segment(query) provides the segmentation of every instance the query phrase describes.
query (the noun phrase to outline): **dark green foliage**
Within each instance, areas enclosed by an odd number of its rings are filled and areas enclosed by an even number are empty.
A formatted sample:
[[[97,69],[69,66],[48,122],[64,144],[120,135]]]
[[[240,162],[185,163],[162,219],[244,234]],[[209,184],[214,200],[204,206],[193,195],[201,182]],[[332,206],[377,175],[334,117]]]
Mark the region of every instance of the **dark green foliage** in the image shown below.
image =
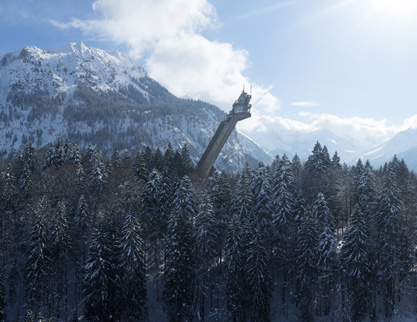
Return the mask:
[[[186,177],[183,177],[174,195],[173,208],[169,217],[168,225],[166,255],[166,265],[164,275],[164,284],[163,295],[169,320],[173,322],[186,321],[190,319],[191,313],[193,276],[192,265],[192,256],[191,252],[192,246],[192,221],[196,214],[195,198],[191,188],[190,180]]]
[[[246,314],[245,300],[247,295],[245,285],[244,265],[245,261],[245,254],[244,235],[242,224],[237,214],[234,214],[232,218],[227,231],[226,248],[226,266],[227,270],[226,281],[226,300],[227,308],[230,313],[232,320],[237,321],[244,321]]]
[[[100,224],[100,226],[94,231],[89,249],[89,257],[85,266],[84,284],[85,308],[86,315],[90,321],[117,321],[120,313],[119,292],[120,289],[118,273],[118,262],[114,251],[117,246],[117,242],[114,235],[113,230],[109,225]]]
[[[124,218],[124,223],[122,228],[119,247],[120,249],[119,253],[120,261],[118,273],[121,277],[120,283],[121,295],[122,315],[124,321],[140,321],[145,319],[147,314],[147,300],[146,279],[144,257],[144,251],[142,245],[140,226],[137,220],[130,211]]]
[[[136,177],[144,181],[146,181],[148,177],[148,167],[145,159],[142,153],[137,153],[135,159],[133,166],[133,172]]]
[[[417,178],[398,157],[377,172],[366,162],[358,162],[355,167],[341,166],[337,154],[330,160],[327,150],[318,145],[305,167],[297,157],[291,163],[286,156],[277,157],[271,166],[260,165],[254,170],[246,166],[236,177],[216,172],[204,183],[192,175],[196,196],[189,179],[177,177],[188,169],[188,146],[176,151],[169,145],[165,154],[142,146],[136,158],[121,157],[118,152],[103,154],[91,144],[83,153],[69,139],[52,144],[60,160],[42,170],[45,156],[47,149],[35,151],[30,144],[20,149],[15,160],[0,160],[0,182],[1,268],[5,275],[6,301],[4,305],[0,280],[0,320],[5,305],[8,319],[24,320],[29,309],[28,321],[43,320],[133,321],[150,320],[163,314],[172,321],[224,321],[327,320],[396,320],[414,309],[415,294],[406,291],[415,288],[414,265]]]
[[[193,162],[192,162],[189,148],[187,144],[184,144],[181,150],[181,175],[189,175],[193,169]]]
[[[385,293],[384,299],[385,303],[385,314],[386,318],[391,318],[395,308],[397,307],[403,291],[401,283],[407,272],[410,267],[411,262],[410,251],[410,242],[405,230],[402,225],[403,219],[403,205],[400,199],[396,183],[395,173],[389,165],[387,171],[384,177],[384,183],[382,192],[378,201],[376,225],[377,229],[377,238],[376,242],[378,246],[377,252],[378,264],[377,268],[380,279],[379,282]]]
[[[365,316],[369,308],[362,303],[371,303],[371,291],[368,283],[371,276],[371,264],[368,247],[369,243],[369,231],[365,216],[361,211],[357,205],[350,217],[348,230],[346,232],[343,245],[341,252],[341,260],[346,276],[346,287],[350,298],[352,315],[353,320],[358,321],[362,320]]]
[[[296,303],[300,310],[301,320],[306,321],[312,321],[314,312],[313,305],[314,300],[313,293],[316,283],[318,272],[316,246],[318,241],[318,237],[314,227],[314,221],[312,215],[306,211],[301,218],[297,234],[297,241],[295,251],[295,261],[296,267],[294,272],[296,283]]]
[[[0,273],[0,322],[5,322],[7,321],[6,316],[6,311],[5,313],[7,303],[6,300],[6,292],[4,280],[3,273]]]
[[[45,223],[44,213],[46,209],[46,203],[44,199],[42,199],[35,213],[36,222],[34,226],[30,237],[30,241],[26,263],[26,283],[27,297],[31,303],[41,302],[46,293],[46,281],[49,275],[51,262],[49,244]]]
[[[270,322],[270,305],[272,294],[272,279],[270,271],[270,262],[269,253],[267,249],[267,236],[264,234],[263,229],[259,223],[254,222],[250,233],[251,237],[247,248],[246,262],[244,266],[246,281],[250,295],[248,301],[249,309],[247,308],[249,315],[249,320],[254,322],[259,321]]]

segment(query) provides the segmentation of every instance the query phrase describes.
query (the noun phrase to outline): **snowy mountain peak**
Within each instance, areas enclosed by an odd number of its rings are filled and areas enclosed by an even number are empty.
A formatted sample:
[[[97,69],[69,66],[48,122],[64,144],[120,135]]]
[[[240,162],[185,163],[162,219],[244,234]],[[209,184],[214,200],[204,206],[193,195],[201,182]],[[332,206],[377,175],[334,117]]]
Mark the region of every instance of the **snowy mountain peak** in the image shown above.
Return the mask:
[[[42,91],[54,96],[74,90],[78,83],[87,83],[96,91],[118,90],[123,87],[137,83],[139,79],[147,77],[146,71],[127,56],[118,52],[111,53],[103,50],[89,47],[81,43],[71,43],[62,48],[55,51],[46,51],[33,46],[26,47],[17,52],[6,54],[1,60],[1,65],[0,75],[1,79],[0,98],[6,98],[12,89],[20,88],[27,94]],[[138,90],[144,92],[137,84]]]
[[[53,51],[56,53],[67,53],[71,54],[73,53],[81,55],[86,51],[91,52],[90,48],[86,46],[83,42],[78,42],[80,43],[69,43],[63,47],[60,48],[56,50]]]

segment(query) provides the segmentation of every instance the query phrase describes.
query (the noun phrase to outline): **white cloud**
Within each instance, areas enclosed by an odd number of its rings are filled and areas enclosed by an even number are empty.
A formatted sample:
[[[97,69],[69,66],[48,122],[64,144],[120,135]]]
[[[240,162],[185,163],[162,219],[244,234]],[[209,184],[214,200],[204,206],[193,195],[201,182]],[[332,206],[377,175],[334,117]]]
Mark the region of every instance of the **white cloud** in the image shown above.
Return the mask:
[[[231,105],[238,96],[243,84],[249,81],[242,75],[242,71],[248,66],[247,56],[247,52],[243,50],[238,51],[234,50],[230,44],[210,41],[200,35],[194,34],[182,34],[174,38],[161,39],[155,46],[147,62],[147,66],[150,76],[158,80],[177,96],[184,97],[188,96],[193,98],[211,102],[221,107],[226,111],[231,109]]]
[[[173,37],[181,33],[190,33],[197,32],[202,29],[214,26],[217,18],[215,10],[211,4],[205,0],[96,0],[93,4],[93,10],[102,17],[96,19],[88,20],[84,20],[74,19],[68,23],[64,23],[53,21],[54,25],[61,28],[75,28],[80,29],[87,34],[102,40],[112,41],[119,43],[127,44],[131,49],[131,53],[137,57],[141,57],[145,50],[152,48],[158,40]]]
[[[303,122],[279,117],[273,117],[261,115],[255,110],[251,119],[240,123],[238,128],[248,135],[255,134],[259,138],[259,133],[264,133],[267,137],[274,133],[285,137],[285,134],[310,133],[319,130],[327,129],[338,136],[352,140],[355,144],[364,149],[372,148],[377,145],[387,140],[399,132],[411,127],[417,128],[417,114],[407,119],[400,125],[388,125],[386,120],[376,120],[368,118],[361,118],[357,117],[347,118],[343,118],[329,114],[322,114],[303,112],[299,112],[302,116],[307,117],[307,121]],[[265,136],[265,140],[269,139]]]
[[[298,102],[294,102],[290,103],[291,106],[302,107],[315,107],[321,105],[315,102],[309,101],[300,101]]]
[[[226,111],[230,110],[232,104],[239,94],[243,84],[250,84],[249,79],[242,74],[250,64],[246,50],[232,48],[232,44],[212,41],[202,36],[200,31],[210,28],[218,27],[217,15],[214,7],[206,0],[96,0],[93,4],[93,10],[101,17],[90,20],[81,20],[77,19],[64,23],[56,21],[50,21],[53,25],[62,29],[74,28],[82,30],[86,34],[100,40],[111,41],[126,45],[130,48],[130,55],[139,58],[145,58],[150,76],[158,81],[174,94],[178,96],[204,100],[217,105]],[[253,84],[253,103],[266,114],[270,114],[279,109],[279,100],[270,93],[271,87]]]
[[[417,115],[414,115],[409,118],[405,119],[403,124],[402,129],[403,130],[410,128],[415,129],[417,128]]]

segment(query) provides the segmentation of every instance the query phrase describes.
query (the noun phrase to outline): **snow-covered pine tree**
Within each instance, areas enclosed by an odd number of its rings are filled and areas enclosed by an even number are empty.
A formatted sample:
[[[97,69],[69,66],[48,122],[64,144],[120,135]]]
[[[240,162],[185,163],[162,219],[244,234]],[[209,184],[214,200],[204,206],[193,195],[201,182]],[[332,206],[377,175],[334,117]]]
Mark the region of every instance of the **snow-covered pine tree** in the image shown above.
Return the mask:
[[[174,195],[173,207],[169,217],[166,247],[166,254],[165,258],[166,262],[164,277],[163,299],[166,305],[166,311],[171,322],[187,321],[190,317],[191,312],[193,279],[192,244],[192,223],[197,211],[195,202],[196,198],[192,190],[191,183],[188,177],[184,176],[179,183]]]
[[[278,155],[277,154],[271,164],[270,169],[270,175],[272,176],[276,175],[275,174],[278,170],[279,165],[280,161],[280,156]],[[271,182],[273,182],[273,178],[271,176],[270,181]]]
[[[351,202],[350,200],[351,206],[351,210],[353,210],[353,208],[358,202],[359,204],[358,188],[358,184],[361,176],[364,170],[364,166],[362,160],[358,159],[357,163],[352,167],[351,172],[351,176],[352,180],[350,196]]]
[[[119,255],[120,258],[119,271],[121,278],[120,284],[121,292],[122,317],[123,321],[140,321],[145,320],[147,313],[147,298],[146,279],[144,257],[144,251],[142,247],[142,243],[140,227],[138,220],[133,216],[132,212],[128,212],[125,216],[123,226],[121,231],[119,247],[120,248]]]
[[[224,273],[223,268],[225,248],[226,233],[231,214],[229,212],[231,197],[231,187],[228,176],[223,172],[221,173],[216,170],[208,180],[208,193],[213,207],[215,219],[215,227],[218,237],[216,245],[217,256],[219,265],[213,267],[213,294],[211,294],[216,308],[220,307],[223,301],[224,287]]]
[[[191,159],[190,151],[188,145],[186,144],[184,144],[181,150],[182,168],[182,169],[181,175],[189,175],[193,169],[193,162]]]
[[[58,202],[56,211],[54,215],[52,227],[51,252],[51,259],[58,262],[62,260],[65,261],[68,259],[71,248],[71,241],[69,233],[69,227],[67,217],[67,212],[65,204],[63,201]]]
[[[304,196],[308,203],[314,202],[315,198],[318,193],[327,193],[330,187],[329,182],[330,158],[326,147],[324,145],[323,149],[321,145],[318,141],[314,147],[312,153],[308,158],[305,164],[304,169],[302,183],[303,188]]]
[[[175,150],[174,156],[172,160],[172,171],[170,172],[179,177],[181,177],[181,174],[184,172],[183,165],[182,161],[183,162],[181,154],[178,150]]]
[[[318,237],[317,232],[315,229],[314,220],[311,214],[307,211],[300,217],[300,225],[296,237],[295,260],[295,265],[294,273],[296,284],[296,288],[295,297],[297,305],[300,310],[300,320],[307,321],[313,321],[314,311],[313,303],[315,299],[314,295],[317,285],[318,268],[317,263],[317,251]]]
[[[384,177],[383,189],[378,201],[376,225],[377,229],[377,247],[378,275],[380,278],[380,286],[384,291],[385,318],[391,318],[401,298],[403,289],[402,282],[410,267],[411,262],[410,251],[410,242],[403,226],[403,211],[401,202],[396,184],[395,173],[389,165]]]
[[[64,148],[61,144],[59,140],[57,140],[54,147],[54,153],[50,164],[56,167],[61,167],[63,164],[65,160],[65,155]]]
[[[244,321],[247,315],[247,296],[248,298],[247,288],[245,284],[246,279],[244,270],[245,258],[245,251],[243,226],[239,218],[238,214],[234,214],[229,224],[226,236],[226,256],[225,260],[226,268],[226,305],[232,321]]]
[[[22,174],[20,176],[18,185],[19,187],[19,199],[24,203],[30,196],[33,182],[32,181],[32,172],[30,169],[30,165],[29,163],[25,163]]]
[[[157,190],[157,195],[156,197],[158,206],[156,214],[157,213],[154,230],[159,239],[163,240],[165,237],[169,215],[171,210],[174,192],[174,184],[168,173],[164,172],[159,178]]]
[[[303,166],[300,159],[296,153],[292,160],[292,170],[295,180],[295,185],[297,189],[300,189],[301,187],[301,175],[303,170]]]
[[[227,225],[226,222],[226,216],[228,213],[229,208],[231,199],[231,189],[229,180],[227,176],[224,172],[220,173],[216,171],[213,176],[209,178],[209,193],[215,213],[217,226],[218,226],[219,235],[223,236]]]
[[[262,164],[260,164],[254,174],[254,178],[252,183],[252,187],[254,198],[254,213],[258,223],[260,224],[267,239],[271,240],[272,226],[272,220],[271,201],[270,192],[271,188],[267,171],[267,168]]]
[[[235,188],[235,192],[232,198],[231,202],[231,206],[230,213],[239,215],[239,219],[242,223],[244,225],[248,224],[253,213],[254,201],[254,197],[252,191],[252,187],[250,179],[249,166],[245,164],[245,166],[241,173]]]
[[[68,151],[65,156],[65,163],[71,163],[77,165],[77,166],[81,164],[82,156],[79,146],[75,143],[70,143]]]
[[[43,170],[47,169],[49,167],[53,164],[53,160],[55,153],[55,148],[53,144],[51,143],[49,144],[48,144],[44,160],[42,167]]]
[[[111,229],[101,222],[99,227],[94,230],[89,250],[89,257],[84,268],[84,293],[85,313],[87,318],[91,321],[117,321],[120,313],[120,296],[119,292],[120,286],[118,272],[118,263],[114,251],[116,241]]]
[[[294,192],[295,194],[294,177],[292,171],[292,166],[285,153],[279,163],[277,171],[273,175],[273,183],[271,200],[272,204],[272,217],[275,227],[277,235],[292,235],[291,225],[294,221]]]
[[[18,161],[21,169],[24,169],[27,164],[31,174],[35,169],[35,158],[34,153],[35,155],[35,151],[32,141],[25,146],[20,148],[18,154]]]
[[[47,297],[46,287],[49,276],[51,262],[48,236],[44,220],[43,212],[46,207],[46,201],[42,198],[35,213],[36,222],[31,233],[26,264],[26,273],[25,277],[27,297],[32,306],[37,305],[42,305],[42,300]]]
[[[102,160],[102,155],[101,157],[100,151],[96,150],[91,159],[88,163],[92,166],[90,171],[88,180],[92,191],[101,192],[102,192],[105,186],[108,182],[108,173],[105,165]]]
[[[336,265],[336,259],[335,222],[332,214],[322,193],[319,193],[313,207],[313,215],[315,222],[315,228],[318,235],[318,240],[316,252],[318,263],[317,262],[319,282],[319,290],[318,294],[319,298],[318,314],[321,316],[322,312],[326,317],[329,313],[330,309],[330,302],[332,294],[331,286],[332,284],[332,280]]]
[[[111,163],[112,167],[116,169],[120,169],[122,165],[122,161],[121,160],[119,151],[117,149],[113,149],[113,151],[111,157]]]
[[[51,229],[52,231],[51,235],[50,248],[51,259],[53,264],[54,273],[56,281],[56,306],[55,310],[57,319],[61,319],[61,311],[64,311],[64,314],[67,314],[68,304],[68,300],[67,296],[68,290],[68,278],[66,269],[72,248],[68,222],[67,219],[67,213],[65,203],[60,201],[55,212]]]
[[[142,154],[143,153],[138,152],[135,157],[134,163],[133,166],[133,172],[136,177],[146,182],[148,178],[149,173],[148,172],[148,168],[145,160]]]
[[[159,198],[160,177],[157,171],[153,170],[150,174],[148,179],[143,189],[139,202],[139,217],[141,221],[142,228],[144,229],[145,238],[150,240],[151,239],[155,239],[155,234],[157,225],[156,222],[158,218],[157,213],[159,209]]]
[[[286,307],[288,287],[288,277],[294,264],[293,250],[294,244],[293,236],[296,232],[294,217],[295,191],[294,177],[292,171],[292,165],[288,157],[284,154],[279,162],[278,166],[273,176],[273,183],[271,201],[271,205],[273,225],[273,236],[275,248],[275,259],[276,268],[282,277],[282,293],[281,300],[283,305],[285,305],[284,312],[285,316],[287,313],[287,307]]]
[[[7,232],[5,228],[7,224],[11,225],[15,218],[12,214],[18,212],[17,203],[17,195],[18,197],[17,184],[16,179],[13,172],[13,168],[9,162],[4,172],[1,173],[0,182],[2,189],[0,193],[0,213],[1,211],[0,220],[0,224],[1,230],[0,234],[1,238],[4,238]],[[3,239],[3,247],[7,246]]]
[[[173,163],[174,155],[174,151],[170,143],[169,143],[167,148],[164,154],[164,166],[168,172],[170,172],[172,171],[174,166]]]
[[[270,305],[272,294],[272,280],[270,270],[270,261],[269,252],[267,248],[267,239],[263,228],[259,222],[254,221],[250,233],[252,237],[247,247],[246,262],[244,266],[246,281],[249,291],[249,298],[247,311],[249,314],[249,321],[262,321],[266,322],[270,321]]]
[[[346,279],[346,287],[352,314],[351,318],[355,321],[360,321],[364,319],[370,307],[362,304],[365,303],[371,303],[371,290],[368,283],[371,271],[371,263],[369,255],[369,231],[366,219],[364,215],[361,211],[358,205],[356,205],[350,217],[348,228],[344,236],[344,241],[341,250],[341,262]]]
[[[201,319],[204,320],[206,313],[206,299],[210,293],[212,296],[213,290],[213,267],[218,265],[217,260],[218,244],[218,231],[216,230],[215,213],[208,195],[203,195],[203,200],[198,209],[195,222],[195,244],[199,246],[196,249],[196,261],[197,273],[196,271],[199,300],[199,310]]]
[[[87,202],[83,194],[79,197],[79,198],[74,218],[74,223],[77,229],[81,232],[85,230],[89,221],[89,212]]]
[[[319,193],[314,203],[312,211],[313,216],[315,223],[315,228],[316,226],[318,232],[323,232],[325,227],[329,227],[333,231],[335,227],[334,218],[327,204],[327,202],[323,194]]]

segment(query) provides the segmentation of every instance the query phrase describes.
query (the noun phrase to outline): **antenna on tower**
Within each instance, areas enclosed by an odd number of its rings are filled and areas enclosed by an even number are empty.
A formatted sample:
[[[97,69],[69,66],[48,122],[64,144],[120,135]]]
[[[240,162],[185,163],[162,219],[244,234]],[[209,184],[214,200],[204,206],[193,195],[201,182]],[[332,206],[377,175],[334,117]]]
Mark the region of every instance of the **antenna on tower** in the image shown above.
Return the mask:
[[[243,93],[245,90],[245,83],[243,83]]]
[[[250,93],[252,96],[252,84],[250,84]]]

